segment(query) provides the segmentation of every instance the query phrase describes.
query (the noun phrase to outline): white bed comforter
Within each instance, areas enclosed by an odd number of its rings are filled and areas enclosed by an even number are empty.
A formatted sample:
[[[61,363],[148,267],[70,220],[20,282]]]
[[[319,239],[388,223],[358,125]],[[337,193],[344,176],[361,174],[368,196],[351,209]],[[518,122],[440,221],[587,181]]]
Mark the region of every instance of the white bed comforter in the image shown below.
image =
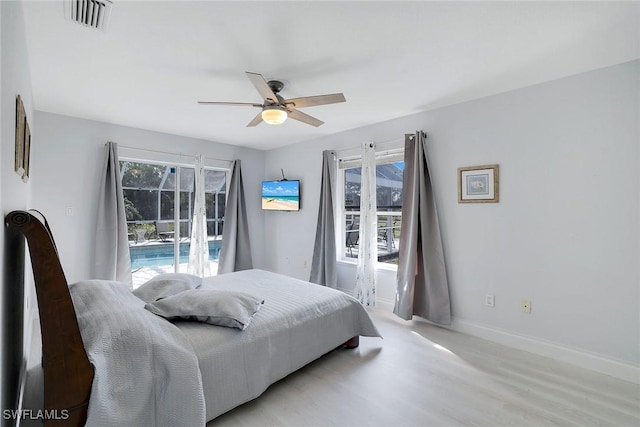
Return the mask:
[[[203,279],[202,288],[240,291],[262,298],[265,302],[245,331],[191,322],[175,323],[190,341],[198,357],[204,388],[207,421],[243,403],[258,397],[273,383],[332,350],[354,336],[381,336],[368,314],[357,300],[343,292],[266,271],[250,270]]]
[[[124,283],[94,280],[80,282],[69,285],[84,345],[89,359],[95,369],[86,426],[171,426],[200,427],[205,424],[205,407],[198,361],[188,340],[174,325],[144,309],[144,302],[134,296]]]

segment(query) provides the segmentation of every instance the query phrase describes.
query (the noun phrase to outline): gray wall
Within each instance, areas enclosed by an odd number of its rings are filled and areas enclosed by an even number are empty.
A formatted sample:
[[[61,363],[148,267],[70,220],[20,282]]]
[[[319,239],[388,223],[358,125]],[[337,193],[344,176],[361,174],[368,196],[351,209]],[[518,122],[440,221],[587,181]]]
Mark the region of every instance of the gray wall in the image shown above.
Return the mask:
[[[605,358],[611,369],[637,372],[640,361],[639,268],[639,167],[640,61],[627,63],[391,121],[267,152],[265,171],[267,178],[277,178],[282,167],[290,179],[301,179],[304,205],[300,213],[269,212],[265,217],[266,241],[273,245],[266,256],[269,269],[308,280],[317,216],[322,150],[355,147],[363,141],[387,141],[422,128],[428,135],[428,150],[443,235],[451,291],[454,328],[554,356],[562,353],[567,360],[584,356],[581,364],[598,369],[599,360]],[[457,167],[500,163],[500,204],[457,204]],[[386,270],[379,273],[379,298],[387,308],[393,300],[395,274]],[[339,270],[339,286],[352,290],[356,267],[341,262]],[[532,314],[520,313],[520,302],[524,297],[532,300]],[[484,306],[485,294],[495,295],[495,308]]]

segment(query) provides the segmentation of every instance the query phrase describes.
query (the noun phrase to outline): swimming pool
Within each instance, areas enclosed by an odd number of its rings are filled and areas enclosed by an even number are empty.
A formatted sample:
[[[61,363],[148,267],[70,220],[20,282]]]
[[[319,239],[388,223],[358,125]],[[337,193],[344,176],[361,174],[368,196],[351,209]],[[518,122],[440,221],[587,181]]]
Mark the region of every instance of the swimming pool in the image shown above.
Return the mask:
[[[151,267],[170,266],[174,265],[174,248],[173,244],[157,244],[159,245],[136,246],[130,246],[131,267],[134,271],[143,267]],[[221,241],[208,241],[209,255],[209,259],[213,261],[218,260],[221,245]],[[188,263],[190,243],[180,243],[180,256],[179,260],[180,264]]]

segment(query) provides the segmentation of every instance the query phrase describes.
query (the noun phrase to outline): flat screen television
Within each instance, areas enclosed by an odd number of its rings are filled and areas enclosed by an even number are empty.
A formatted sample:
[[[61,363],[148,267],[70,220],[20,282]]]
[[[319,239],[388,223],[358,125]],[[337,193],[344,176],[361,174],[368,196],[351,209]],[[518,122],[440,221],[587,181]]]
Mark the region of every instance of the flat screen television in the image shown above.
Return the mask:
[[[300,211],[300,180],[281,180],[279,181],[262,181],[262,210],[287,211]]]

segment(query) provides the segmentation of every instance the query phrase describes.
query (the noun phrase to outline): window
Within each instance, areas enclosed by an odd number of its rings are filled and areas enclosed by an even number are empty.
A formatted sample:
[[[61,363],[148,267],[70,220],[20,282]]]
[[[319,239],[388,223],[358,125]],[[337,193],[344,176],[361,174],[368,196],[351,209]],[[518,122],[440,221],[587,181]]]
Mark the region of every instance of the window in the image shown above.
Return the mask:
[[[157,164],[140,161],[120,161],[120,167],[128,229],[134,288],[157,274],[167,272],[185,272],[188,261],[195,197],[195,167],[166,164]],[[207,218],[207,229],[211,270],[215,275],[223,230],[228,170],[205,169],[205,198]]]
[[[402,185],[404,166],[402,150],[382,153],[377,156],[376,175],[376,195],[378,224],[377,229],[378,261],[389,264],[397,264],[399,249],[400,234],[402,223]],[[338,235],[340,236],[341,260],[354,260],[358,257],[360,205],[361,159],[357,158],[339,159],[339,182],[341,187],[339,204],[341,213],[341,218]]]

